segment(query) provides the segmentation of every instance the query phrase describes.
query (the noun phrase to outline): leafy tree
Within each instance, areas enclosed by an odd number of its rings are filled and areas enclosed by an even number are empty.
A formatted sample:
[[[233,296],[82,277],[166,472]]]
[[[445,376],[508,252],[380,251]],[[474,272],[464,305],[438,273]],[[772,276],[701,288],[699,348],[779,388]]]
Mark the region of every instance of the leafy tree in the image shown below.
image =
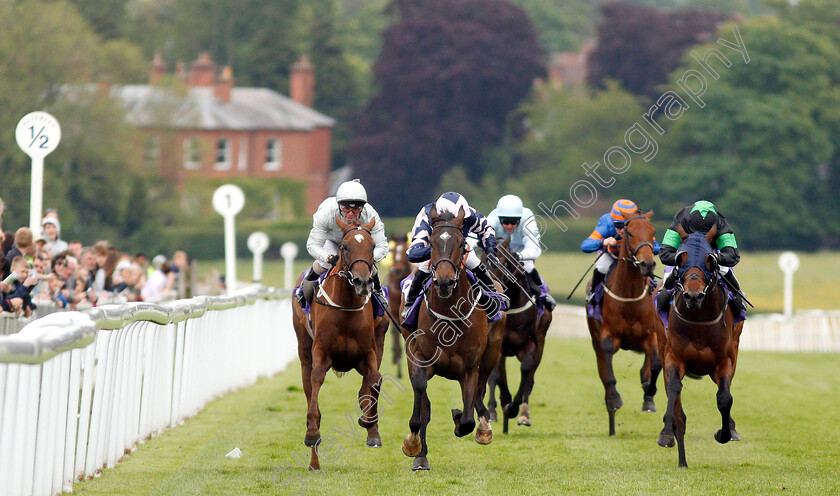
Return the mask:
[[[663,11],[639,5],[612,3],[601,6],[602,20],[599,24],[596,48],[591,53],[588,79],[590,84],[602,88],[606,79],[615,79],[631,92],[638,95],[657,96],[657,86],[667,82],[667,77],[677,66],[684,51],[688,48],[709,39],[719,23],[725,19],[724,15],[706,11]]]
[[[471,178],[476,179],[482,175],[481,153],[484,146],[498,142],[502,135],[507,114],[528,94],[535,78],[544,75],[542,56],[530,21],[522,10],[502,0],[429,0],[422,2],[394,0],[390,7],[401,19],[386,30],[382,53],[374,68],[378,91],[356,124],[357,137],[351,148],[354,166],[375,199],[377,207],[388,214],[411,214],[417,206],[404,203],[405,192],[421,198],[430,197],[444,171],[454,164],[462,164]]]

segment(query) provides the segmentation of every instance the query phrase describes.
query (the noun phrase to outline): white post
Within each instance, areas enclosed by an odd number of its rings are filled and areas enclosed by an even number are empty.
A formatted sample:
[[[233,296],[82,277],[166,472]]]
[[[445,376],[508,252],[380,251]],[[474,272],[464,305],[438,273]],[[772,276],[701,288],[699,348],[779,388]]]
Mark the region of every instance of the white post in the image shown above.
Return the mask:
[[[267,249],[269,245],[269,239],[267,235],[261,231],[257,231],[250,235],[247,242],[248,248],[252,251],[254,259],[253,262],[253,282],[260,283],[262,279],[262,270],[263,254]]]
[[[286,242],[281,247],[280,253],[285,262],[284,267],[284,287],[291,290],[294,286],[293,262],[298,253],[297,245],[291,242]]]
[[[784,272],[784,315],[786,319],[792,317],[793,303],[793,274],[799,267],[800,262],[798,257],[793,251],[784,252],[779,256],[778,263],[779,268]]]
[[[51,115],[45,112],[37,111],[25,115],[18,123],[16,129],[16,139],[19,146],[32,160],[30,215],[30,228],[35,235],[39,234],[41,228],[43,188],[43,171],[44,157],[53,151],[59,144],[61,137],[61,131],[58,121]]]
[[[234,217],[243,208],[245,199],[243,192],[237,185],[227,184],[218,188],[214,193],[212,203],[217,212],[224,217],[225,235],[225,250],[226,270],[225,281],[227,293],[229,294],[236,290],[236,264],[235,241],[235,232]]]

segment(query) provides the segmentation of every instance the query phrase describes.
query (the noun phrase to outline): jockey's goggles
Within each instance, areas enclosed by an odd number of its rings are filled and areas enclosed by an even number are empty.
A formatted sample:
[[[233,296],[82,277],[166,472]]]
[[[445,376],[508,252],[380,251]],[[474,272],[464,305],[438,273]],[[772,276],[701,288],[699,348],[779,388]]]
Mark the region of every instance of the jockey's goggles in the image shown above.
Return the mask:
[[[624,229],[625,225],[625,222],[621,221],[615,221],[614,224],[614,226],[617,230]]]
[[[503,225],[518,225],[520,222],[520,218],[516,217],[500,217],[500,223]]]
[[[365,202],[359,201],[343,201],[338,203],[341,208],[350,209],[360,209],[364,206]]]

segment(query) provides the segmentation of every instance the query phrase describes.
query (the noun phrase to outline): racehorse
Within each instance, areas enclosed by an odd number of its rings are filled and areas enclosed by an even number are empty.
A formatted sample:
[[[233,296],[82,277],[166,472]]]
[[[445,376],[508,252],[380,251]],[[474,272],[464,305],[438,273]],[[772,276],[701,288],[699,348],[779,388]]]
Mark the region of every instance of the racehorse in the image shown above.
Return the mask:
[[[510,300],[503,340],[501,357],[488,381],[489,395],[488,407],[492,421],[496,421],[496,411],[495,386],[499,386],[501,403],[503,408],[503,432],[508,433],[508,422],[510,418],[517,417],[517,425],[531,426],[529,403],[529,397],[534,385],[534,376],[542,357],[546,337],[552,318],[551,312],[545,311],[540,316],[536,304],[528,290],[527,273],[509,249],[510,236],[497,246],[502,267],[490,267],[494,277],[501,281],[504,288],[504,293]],[[521,363],[521,375],[519,388],[513,399],[507,383],[505,363],[508,356],[516,356]]]
[[[642,352],[646,355],[640,373],[644,395],[642,412],[655,412],[656,380],[662,367],[658,342],[659,336],[664,336],[664,326],[655,309],[654,298],[650,290],[648,277],[652,277],[655,265],[653,249],[655,230],[651,222],[653,211],[643,214],[637,211],[637,215],[625,221],[624,235],[620,241],[619,258],[604,283],[604,292],[601,321],[588,316],[587,321],[597,362],[600,377],[605,389],[605,401],[609,419],[609,436],[615,435],[615,412],[624,404],[616,388],[616,381],[612,364],[613,355],[620,349]]]
[[[492,324],[488,324],[487,313],[493,311],[487,304],[479,305],[480,297],[475,295],[477,286],[472,287],[462,264],[468,250],[462,230],[465,213],[462,208],[457,216],[447,213],[438,216],[434,206],[430,213],[432,232],[430,240],[431,250],[430,268],[433,288],[424,292],[418,320],[418,328],[412,333],[403,326],[409,374],[414,392],[413,413],[409,422],[410,432],[402,443],[403,452],[414,459],[412,470],[429,470],[426,430],[430,419],[431,405],[427,392],[428,380],[437,375],[460,382],[464,410],[452,409],[455,436],[462,437],[472,432],[476,426],[474,411],[479,415],[479,425],[474,438],[480,444],[489,444],[492,440],[492,430],[483,400],[487,379],[500,356],[504,325],[504,317]]]
[[[733,401],[730,389],[736,366],[739,342],[743,322],[733,325],[734,317],[729,306],[726,288],[720,284],[718,263],[710,244],[717,231],[716,225],[705,237],[699,233],[693,233],[684,240],[677,255],[678,280],[675,285],[674,302],[671,307],[668,318],[668,334],[662,350],[664,361],[664,373],[668,403],[658,444],[664,447],[673,447],[675,435],[678,446],[679,467],[687,467],[685,455],[684,438],[686,430],[686,418],[681,401],[682,378],[686,375],[698,379],[707,374],[718,385],[717,405],[721,415],[721,429],[714,434],[714,438],[721,444],[740,439],[730,413]],[[685,239],[685,233],[680,226],[678,233]]]
[[[383,318],[375,318],[371,299],[374,242],[370,232],[374,225],[374,220],[363,226],[346,224],[336,215],[336,222],[343,234],[336,263],[314,296],[311,312],[311,330],[304,311],[297,305],[293,305],[293,325],[298,339],[298,353],[301,364],[303,386],[308,405],[307,416],[307,427],[304,444],[312,448],[310,470],[320,469],[316,448],[320,441],[320,425],[321,415],[318,404],[319,392],[328,370],[333,369],[339,377],[353,368],[362,375],[363,380],[359,395],[359,407],[364,414],[359,418],[359,425],[368,430],[367,447],[381,447],[382,442],[378,432],[377,418],[377,405],[381,381],[379,370],[388,322]]]
[[[407,243],[407,236],[405,234],[398,236],[392,236],[392,240],[395,244],[392,250],[393,256],[393,264],[388,272],[389,306],[392,309],[399,309],[401,302],[401,281],[407,277],[411,271],[411,263],[408,261],[406,253]],[[402,378],[402,369],[400,365],[402,344],[400,336],[401,330],[392,325],[393,347],[393,362],[397,369],[397,377]]]

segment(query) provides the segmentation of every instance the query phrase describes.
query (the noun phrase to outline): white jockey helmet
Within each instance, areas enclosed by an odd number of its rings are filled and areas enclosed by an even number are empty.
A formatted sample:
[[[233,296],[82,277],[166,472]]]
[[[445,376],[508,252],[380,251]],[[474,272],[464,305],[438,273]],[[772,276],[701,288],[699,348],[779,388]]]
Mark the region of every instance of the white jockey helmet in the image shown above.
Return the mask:
[[[353,208],[363,206],[367,201],[367,196],[365,188],[360,183],[358,179],[354,179],[343,183],[338,188],[336,194],[336,200],[340,205],[344,205]]]
[[[465,198],[457,192],[447,192],[440,196],[435,203],[435,209],[438,215],[448,212],[455,216],[459,215],[459,210],[464,209],[465,217],[469,216],[469,212],[470,208]]]
[[[517,195],[505,195],[499,199],[496,208],[496,213],[498,217],[510,217],[521,218],[523,214],[524,208],[522,200]]]

